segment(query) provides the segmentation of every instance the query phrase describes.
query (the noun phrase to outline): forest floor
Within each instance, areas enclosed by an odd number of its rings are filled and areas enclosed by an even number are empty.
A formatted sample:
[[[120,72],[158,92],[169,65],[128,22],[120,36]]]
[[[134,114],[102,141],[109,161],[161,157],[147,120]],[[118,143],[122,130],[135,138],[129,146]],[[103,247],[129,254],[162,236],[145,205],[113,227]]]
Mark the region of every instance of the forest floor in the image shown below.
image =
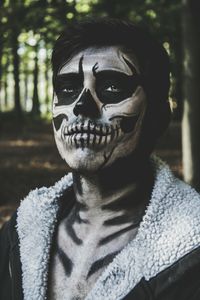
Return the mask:
[[[51,124],[40,121],[27,124],[19,129],[13,123],[6,122],[0,126],[0,226],[7,220],[8,220],[13,212],[18,206],[21,200],[26,196],[28,192],[36,187],[49,186],[60,179],[68,171],[65,164],[61,159],[56,148],[53,137]],[[156,148],[156,153],[169,164],[172,169],[179,178],[182,178],[181,152],[181,144],[180,123],[176,122],[173,122],[168,130],[159,142]]]

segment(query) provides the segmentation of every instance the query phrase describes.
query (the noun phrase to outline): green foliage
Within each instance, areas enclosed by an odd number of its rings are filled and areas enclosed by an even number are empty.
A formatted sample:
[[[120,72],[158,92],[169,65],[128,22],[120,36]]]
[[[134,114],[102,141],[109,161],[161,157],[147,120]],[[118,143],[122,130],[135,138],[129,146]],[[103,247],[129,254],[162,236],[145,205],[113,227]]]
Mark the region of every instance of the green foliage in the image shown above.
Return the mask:
[[[33,104],[33,91],[36,91],[34,84],[38,86],[38,91],[39,103],[42,114],[49,114],[50,108],[50,101],[52,93],[51,78],[50,61],[52,45],[63,29],[70,22],[75,19],[79,20],[88,16],[107,16],[128,19],[145,27],[152,32],[159,41],[165,46],[171,57],[172,83],[173,88],[171,92],[171,97],[177,99],[180,103],[181,95],[180,89],[181,83],[181,24],[180,15],[181,7],[180,0],[169,1],[165,0],[145,0],[141,2],[140,0],[33,0],[2,0],[0,3],[0,111],[11,110],[16,105],[15,96],[16,80],[19,80],[20,104],[21,108],[25,111],[30,111]],[[38,57],[38,80],[34,82],[34,71],[35,65],[34,61],[36,56]],[[19,66],[13,59],[14,55],[19,57]],[[17,72],[20,74],[18,79]],[[15,48],[18,53],[14,52]]]

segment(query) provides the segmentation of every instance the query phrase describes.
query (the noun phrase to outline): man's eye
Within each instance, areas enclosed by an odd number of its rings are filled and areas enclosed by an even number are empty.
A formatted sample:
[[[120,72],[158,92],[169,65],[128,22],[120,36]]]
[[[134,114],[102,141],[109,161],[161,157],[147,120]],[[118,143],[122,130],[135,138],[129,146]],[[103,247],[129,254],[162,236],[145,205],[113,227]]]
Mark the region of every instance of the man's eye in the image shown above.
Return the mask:
[[[61,90],[61,92],[63,92],[67,94],[77,93],[80,89],[80,87],[75,87],[72,86],[68,87],[63,87]]]
[[[106,93],[107,92],[109,92],[118,93],[122,91],[123,90],[115,85],[111,85],[105,88]]]
[[[75,87],[72,86],[68,87],[64,86],[66,87],[60,87],[56,92],[58,100],[58,104],[56,105],[69,105],[73,103],[77,98],[78,96],[81,92],[82,88],[81,86]]]
[[[72,88],[64,88],[60,91],[67,93],[72,93],[76,91],[76,89]]]

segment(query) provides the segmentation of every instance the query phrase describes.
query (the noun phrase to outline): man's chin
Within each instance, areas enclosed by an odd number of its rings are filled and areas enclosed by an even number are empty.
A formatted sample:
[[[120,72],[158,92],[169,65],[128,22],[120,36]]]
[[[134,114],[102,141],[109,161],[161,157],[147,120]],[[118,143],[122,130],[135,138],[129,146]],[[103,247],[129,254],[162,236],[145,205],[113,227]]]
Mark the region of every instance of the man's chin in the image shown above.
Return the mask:
[[[78,148],[64,153],[63,158],[72,171],[75,170],[75,171],[84,172],[95,172],[102,168],[104,166],[105,162],[105,156],[103,151],[101,151],[97,152],[93,150],[88,148],[83,148],[85,149]]]

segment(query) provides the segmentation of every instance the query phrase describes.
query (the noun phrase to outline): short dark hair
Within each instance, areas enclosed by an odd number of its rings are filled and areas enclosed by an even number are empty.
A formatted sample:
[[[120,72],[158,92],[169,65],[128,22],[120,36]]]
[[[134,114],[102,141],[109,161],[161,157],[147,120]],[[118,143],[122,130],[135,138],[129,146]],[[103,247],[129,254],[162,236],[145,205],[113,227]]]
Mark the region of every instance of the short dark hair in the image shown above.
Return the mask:
[[[93,46],[98,47],[119,45],[130,51],[132,51],[138,60],[142,78],[142,84],[147,96],[148,107],[146,117],[147,122],[151,124],[152,130],[158,137],[166,129],[169,123],[171,113],[168,100],[169,84],[169,60],[168,55],[164,47],[157,42],[149,33],[131,22],[118,19],[102,18],[88,19],[82,21],[76,22],[69,24],[57,40],[54,47],[52,55],[53,79],[54,88],[57,75],[62,66],[80,51]]]

